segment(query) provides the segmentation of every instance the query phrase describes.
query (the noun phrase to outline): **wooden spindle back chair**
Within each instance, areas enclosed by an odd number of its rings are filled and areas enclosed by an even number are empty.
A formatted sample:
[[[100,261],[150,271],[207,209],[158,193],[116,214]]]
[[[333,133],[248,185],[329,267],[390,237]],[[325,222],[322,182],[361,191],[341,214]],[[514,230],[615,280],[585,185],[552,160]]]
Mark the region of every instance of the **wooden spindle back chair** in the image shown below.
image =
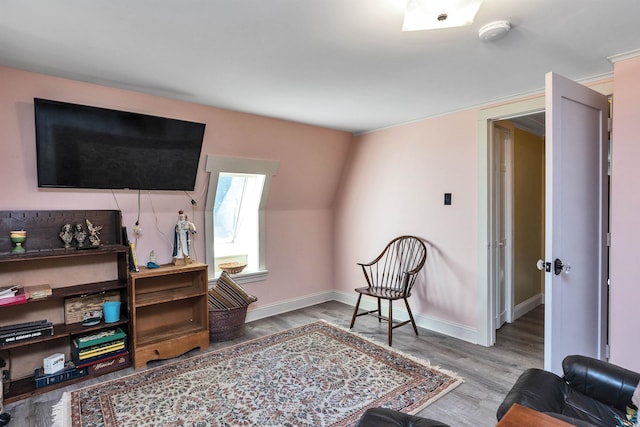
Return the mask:
[[[418,332],[408,301],[420,270],[424,267],[426,260],[426,247],[422,240],[416,237],[405,235],[396,238],[389,242],[381,254],[369,263],[358,263],[362,269],[368,286],[355,289],[358,294],[358,298],[353,313],[350,329],[354,326],[356,318],[365,315],[372,315],[378,318],[380,323],[383,320],[388,322],[388,345],[392,346],[392,329],[411,323],[417,336]],[[403,299],[409,316],[409,320],[398,322],[394,321],[392,315],[392,301]],[[363,295],[377,298],[377,309],[362,312],[358,312],[361,299]],[[381,306],[381,300],[388,300],[388,316],[382,315]]]

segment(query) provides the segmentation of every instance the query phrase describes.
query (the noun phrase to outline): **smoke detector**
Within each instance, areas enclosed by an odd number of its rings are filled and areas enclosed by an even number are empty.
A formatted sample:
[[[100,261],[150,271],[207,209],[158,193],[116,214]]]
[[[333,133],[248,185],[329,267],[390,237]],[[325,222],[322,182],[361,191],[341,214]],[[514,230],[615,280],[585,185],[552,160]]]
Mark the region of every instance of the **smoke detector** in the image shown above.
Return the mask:
[[[499,20],[488,23],[479,29],[478,34],[479,38],[484,41],[493,41],[498,39],[504,36],[508,33],[511,28],[510,22],[506,20]]]

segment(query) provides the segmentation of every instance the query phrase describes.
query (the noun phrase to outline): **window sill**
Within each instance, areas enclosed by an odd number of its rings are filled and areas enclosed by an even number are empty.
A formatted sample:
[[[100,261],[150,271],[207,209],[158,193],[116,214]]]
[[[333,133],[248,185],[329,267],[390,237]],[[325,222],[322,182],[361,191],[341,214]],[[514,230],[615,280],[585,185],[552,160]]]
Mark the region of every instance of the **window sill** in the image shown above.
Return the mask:
[[[239,284],[243,284],[262,281],[266,280],[268,274],[268,270],[260,270],[262,271],[244,272],[237,274],[231,275],[234,281]],[[220,275],[210,278],[210,283],[215,283]]]

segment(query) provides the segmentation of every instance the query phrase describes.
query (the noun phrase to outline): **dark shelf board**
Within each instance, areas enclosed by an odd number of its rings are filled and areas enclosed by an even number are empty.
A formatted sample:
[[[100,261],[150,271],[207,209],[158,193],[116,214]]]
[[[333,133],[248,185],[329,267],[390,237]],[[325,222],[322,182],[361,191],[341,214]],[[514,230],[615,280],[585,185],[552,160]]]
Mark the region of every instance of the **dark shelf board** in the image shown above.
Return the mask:
[[[79,335],[90,332],[95,331],[106,329],[113,327],[125,325],[130,321],[126,316],[121,315],[119,320],[116,322],[107,323],[103,321],[98,324],[91,326],[84,326],[80,323],[76,323],[67,325],[58,325],[54,326],[54,332],[58,328],[61,334],[65,334],[71,336]]]
[[[29,261],[36,260],[47,259],[64,258],[72,256],[82,256],[101,255],[111,253],[125,253],[128,251],[128,247],[124,245],[105,245],[95,249],[84,249],[80,250],[76,249],[68,249],[60,248],[39,250],[37,249],[30,249],[23,253],[0,252],[0,263],[9,262]]]
[[[52,289],[52,296],[48,298],[61,298],[74,297],[93,294],[97,294],[109,291],[123,289],[127,289],[127,281],[112,280],[110,281],[99,282],[56,288]],[[35,302],[39,300],[31,300],[28,302]]]
[[[62,299],[70,297],[76,297],[102,293],[114,290],[126,289],[128,285],[127,281],[121,280],[111,280],[107,281],[90,283],[52,289],[52,294],[47,297],[34,299],[30,299],[21,303],[12,305],[36,304],[54,299]]]

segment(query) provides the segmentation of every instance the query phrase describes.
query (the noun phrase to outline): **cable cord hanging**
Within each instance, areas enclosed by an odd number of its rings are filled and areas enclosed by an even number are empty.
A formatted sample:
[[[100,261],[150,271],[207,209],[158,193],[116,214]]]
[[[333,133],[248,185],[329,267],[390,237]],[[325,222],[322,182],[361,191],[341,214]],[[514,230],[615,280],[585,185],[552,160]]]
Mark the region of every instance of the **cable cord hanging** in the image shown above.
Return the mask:
[[[114,190],[111,190],[111,193],[114,199],[116,206],[119,211],[122,211],[120,207],[116,196]]]
[[[173,246],[172,239],[169,238],[166,233],[163,232],[160,228],[158,222],[158,218],[151,196],[151,192],[147,192],[150,203],[151,209],[154,216],[155,225],[156,229],[160,235],[164,238],[165,242],[166,242],[170,252],[173,250]]]

